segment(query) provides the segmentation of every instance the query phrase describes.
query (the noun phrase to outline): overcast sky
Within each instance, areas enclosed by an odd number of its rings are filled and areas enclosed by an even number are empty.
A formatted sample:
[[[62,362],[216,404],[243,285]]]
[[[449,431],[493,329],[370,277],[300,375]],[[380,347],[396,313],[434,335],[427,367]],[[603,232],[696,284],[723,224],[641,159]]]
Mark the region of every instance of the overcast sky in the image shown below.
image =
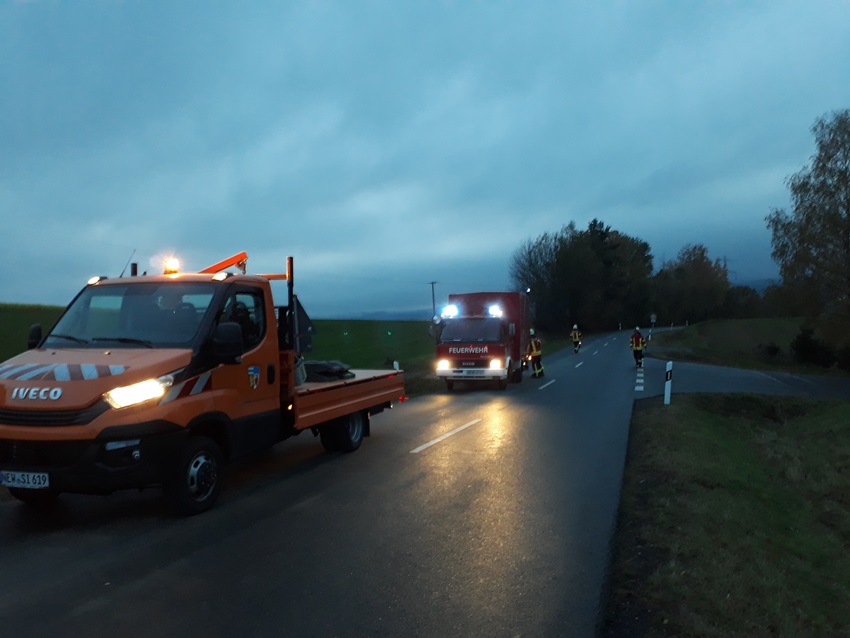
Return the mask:
[[[574,221],[581,230],[594,218],[650,244],[658,267],[687,244],[703,243],[712,258],[726,259],[733,283],[778,276],[764,219],[773,207],[788,208],[786,177],[807,165],[815,149],[810,129],[816,118],[850,106],[850,1],[591,1],[585,2],[417,0],[262,2],[152,0],[0,2],[0,248],[4,262],[0,302],[66,304],[92,274],[118,276],[132,257],[142,271],[159,272],[161,258],[174,253],[193,271],[245,249],[250,272],[282,272],[287,254],[295,258],[296,290],[313,317],[356,316],[363,312],[431,308],[433,280],[438,306],[448,293],[508,288],[510,258],[523,243]]]

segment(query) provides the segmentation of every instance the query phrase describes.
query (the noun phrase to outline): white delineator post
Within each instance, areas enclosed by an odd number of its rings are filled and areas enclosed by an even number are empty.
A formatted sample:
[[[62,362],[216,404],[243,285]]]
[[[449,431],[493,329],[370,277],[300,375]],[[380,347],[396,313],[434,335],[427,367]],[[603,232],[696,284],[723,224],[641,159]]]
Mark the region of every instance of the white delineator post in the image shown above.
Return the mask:
[[[665,381],[664,400],[664,405],[669,405],[671,396],[672,376],[672,361],[668,361],[666,365]]]

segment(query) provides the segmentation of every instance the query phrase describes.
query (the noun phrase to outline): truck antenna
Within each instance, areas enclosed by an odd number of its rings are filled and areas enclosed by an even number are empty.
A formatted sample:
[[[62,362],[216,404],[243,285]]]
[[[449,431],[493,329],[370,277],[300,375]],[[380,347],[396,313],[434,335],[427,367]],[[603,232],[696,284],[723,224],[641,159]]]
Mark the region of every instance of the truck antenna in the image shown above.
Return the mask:
[[[123,277],[128,265],[129,265],[136,251],[134,248],[127,263],[119,276],[119,278]]]

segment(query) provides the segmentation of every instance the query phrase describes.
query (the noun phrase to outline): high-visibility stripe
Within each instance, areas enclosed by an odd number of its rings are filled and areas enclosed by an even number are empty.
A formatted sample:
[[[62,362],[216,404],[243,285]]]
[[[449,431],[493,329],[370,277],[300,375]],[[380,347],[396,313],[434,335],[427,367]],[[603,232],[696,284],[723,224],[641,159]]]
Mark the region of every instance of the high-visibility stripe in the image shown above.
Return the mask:
[[[45,374],[50,371],[55,367],[55,364],[49,364],[34,369],[18,377],[19,380],[29,380],[38,377],[44,378]]]
[[[9,365],[0,368],[0,378],[23,380],[32,380],[39,379],[61,381],[70,381],[86,379],[95,379],[123,374],[129,368],[119,365],[85,364],[27,364],[15,366]]]

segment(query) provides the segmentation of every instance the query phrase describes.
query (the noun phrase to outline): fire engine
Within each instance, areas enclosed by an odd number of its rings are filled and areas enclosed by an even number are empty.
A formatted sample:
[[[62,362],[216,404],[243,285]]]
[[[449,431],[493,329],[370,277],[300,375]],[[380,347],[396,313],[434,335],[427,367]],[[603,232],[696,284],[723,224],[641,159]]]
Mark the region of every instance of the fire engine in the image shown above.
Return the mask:
[[[506,389],[509,380],[517,383],[522,381],[522,373],[527,365],[525,355],[529,340],[530,314],[527,294],[519,292],[474,292],[449,294],[447,305],[439,317],[435,317],[438,332],[436,376],[444,379],[448,390],[452,390],[456,381],[495,382],[500,389]]]
[[[328,451],[355,451],[370,432],[370,417],[406,398],[402,370],[348,370],[331,380],[313,381],[306,377],[302,354],[311,351],[312,325],[294,290],[293,259],[287,257],[285,273],[251,275],[246,273],[247,253],[242,252],[195,273],[181,273],[176,263],[167,262],[163,274],[138,276],[135,263],[129,277],[91,278],[45,335],[38,324],[30,327],[28,350],[0,364],[0,483],[23,502],[45,505],[64,493],[105,494],[122,489],[162,486],[167,501],[180,516],[207,511],[218,500],[223,465],[309,429]],[[286,283],[286,305],[275,305],[271,283],[276,280]]]

